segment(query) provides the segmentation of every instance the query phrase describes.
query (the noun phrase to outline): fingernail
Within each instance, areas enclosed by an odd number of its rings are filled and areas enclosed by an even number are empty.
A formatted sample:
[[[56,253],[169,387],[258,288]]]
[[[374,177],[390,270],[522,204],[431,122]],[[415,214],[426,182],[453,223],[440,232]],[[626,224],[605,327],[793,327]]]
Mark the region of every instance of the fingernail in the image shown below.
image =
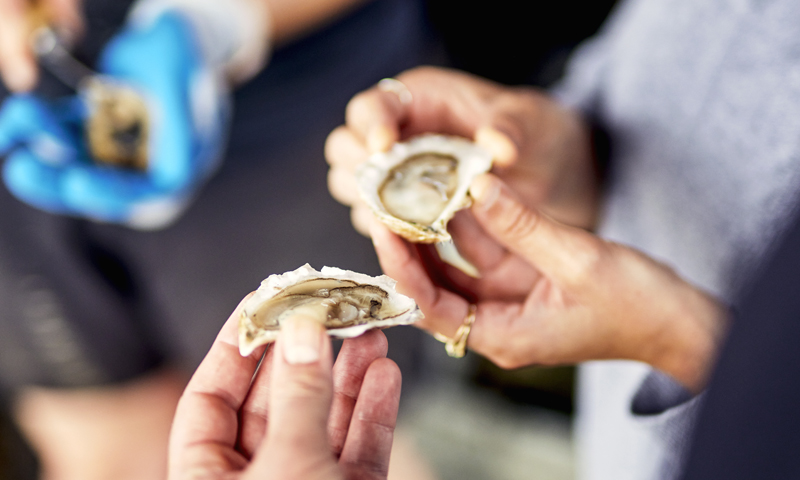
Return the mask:
[[[374,153],[386,151],[390,148],[394,140],[394,135],[390,128],[385,125],[378,125],[371,128],[367,136],[367,146],[370,152]]]
[[[517,147],[508,136],[493,127],[486,126],[478,129],[475,134],[475,143],[489,150],[496,162],[502,165],[507,165],[511,163],[516,159],[517,153]]]
[[[470,187],[470,194],[477,205],[481,208],[485,210],[492,206],[499,196],[500,192],[500,185],[498,180],[491,174],[483,174],[474,179]]]
[[[284,357],[287,363],[296,365],[313,363],[319,361],[322,336],[324,333],[324,327],[320,320],[313,316],[305,314],[295,314],[293,317],[288,319],[281,324],[281,334],[284,343],[283,346]]]

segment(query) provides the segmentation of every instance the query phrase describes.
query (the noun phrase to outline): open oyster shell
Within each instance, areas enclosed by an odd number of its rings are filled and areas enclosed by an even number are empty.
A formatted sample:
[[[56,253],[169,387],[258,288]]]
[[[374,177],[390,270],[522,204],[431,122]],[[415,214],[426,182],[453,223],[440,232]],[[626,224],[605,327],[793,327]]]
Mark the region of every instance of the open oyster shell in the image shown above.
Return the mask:
[[[297,269],[280,275],[272,275],[263,281],[253,296],[246,301],[241,314],[239,326],[239,347],[241,355],[247,356],[260,345],[268,344],[276,339],[282,322],[295,307],[310,305],[319,306],[328,311],[325,325],[330,336],[341,338],[355,337],[370,329],[410,324],[424,317],[414,300],[395,291],[395,281],[384,275],[376,277],[331,267],[324,267],[319,272],[307,264]]]
[[[396,143],[390,151],[373,155],[357,172],[358,186],[362,197],[377,217],[393,231],[410,241],[418,243],[438,243],[452,240],[445,226],[458,210],[468,207],[471,203],[468,191],[473,178],[491,169],[492,155],[484,149],[461,137],[438,135],[422,135],[404,143]]]

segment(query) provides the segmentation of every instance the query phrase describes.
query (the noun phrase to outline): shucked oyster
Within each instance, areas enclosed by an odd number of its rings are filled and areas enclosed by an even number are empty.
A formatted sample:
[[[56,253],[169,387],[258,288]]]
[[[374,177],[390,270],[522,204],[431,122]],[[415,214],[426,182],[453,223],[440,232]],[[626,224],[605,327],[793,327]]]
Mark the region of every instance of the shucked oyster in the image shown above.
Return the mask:
[[[316,306],[327,312],[325,323],[329,335],[340,338],[355,337],[373,328],[410,324],[423,317],[414,300],[395,291],[395,281],[384,275],[375,277],[331,267],[324,267],[319,272],[307,264],[297,269],[280,275],[272,275],[265,279],[252,297],[248,299],[243,308],[239,326],[239,348],[242,355],[247,356],[257,347],[274,341],[279,333],[281,323],[293,309],[302,306]]]
[[[357,177],[361,196],[377,217],[393,231],[411,242],[422,243],[436,243],[440,254],[444,260],[460,268],[470,275],[477,275],[475,269],[459,256],[451,242],[451,237],[446,228],[447,224],[457,211],[470,206],[469,187],[473,179],[491,168],[493,156],[484,149],[461,137],[438,135],[423,135],[404,143],[397,143],[390,151],[374,155],[358,170]]]
[[[358,171],[358,183],[361,195],[379,219],[395,232],[410,241],[420,243],[435,243],[451,240],[446,228],[447,223],[457,211],[470,205],[471,201],[468,193],[469,185],[475,177],[489,170],[493,159],[488,152],[469,141],[459,137],[439,135],[423,135],[404,143],[397,143],[390,151],[373,155]]]

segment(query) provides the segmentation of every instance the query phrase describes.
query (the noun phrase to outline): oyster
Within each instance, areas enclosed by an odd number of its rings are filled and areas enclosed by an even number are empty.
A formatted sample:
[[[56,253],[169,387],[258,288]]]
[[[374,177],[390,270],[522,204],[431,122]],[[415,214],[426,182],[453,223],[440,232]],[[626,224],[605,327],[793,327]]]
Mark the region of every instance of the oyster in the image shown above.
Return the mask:
[[[307,264],[297,269],[280,275],[272,275],[263,281],[253,296],[246,301],[241,314],[239,326],[239,347],[241,355],[247,356],[257,347],[274,341],[279,333],[281,323],[293,309],[303,306],[317,307],[327,314],[325,325],[330,336],[341,338],[355,337],[373,328],[412,324],[423,316],[414,300],[395,291],[395,281],[384,275],[376,277],[331,267],[324,267],[319,272]]]
[[[373,155],[357,172],[358,184],[361,196],[379,220],[394,232],[414,243],[435,243],[442,259],[473,276],[477,276],[477,270],[458,254],[446,229],[447,224],[457,211],[470,206],[469,187],[473,179],[491,168],[492,156],[488,151],[461,137],[438,135],[421,135],[408,142],[395,144],[390,151]]]
[[[101,164],[144,171],[148,165],[147,143],[148,139],[148,110],[142,95],[129,86],[101,76],[94,76],[87,79],[82,91],[90,112],[86,125],[87,141],[92,157]]]

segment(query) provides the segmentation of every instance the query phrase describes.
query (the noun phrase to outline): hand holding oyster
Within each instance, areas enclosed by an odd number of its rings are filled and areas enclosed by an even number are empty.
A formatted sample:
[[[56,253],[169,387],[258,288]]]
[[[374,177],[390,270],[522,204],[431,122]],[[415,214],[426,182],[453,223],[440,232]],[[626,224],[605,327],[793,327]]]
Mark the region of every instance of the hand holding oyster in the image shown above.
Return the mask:
[[[373,155],[357,172],[357,180],[361,196],[379,220],[395,233],[412,242],[419,243],[435,243],[442,259],[472,276],[477,276],[477,270],[459,255],[446,228],[447,224],[457,211],[470,206],[469,186],[475,177],[490,170],[492,163],[492,156],[488,151],[461,137],[441,135],[422,135],[403,143],[396,143],[391,150]]]
[[[242,356],[247,356],[259,346],[273,342],[277,337],[283,320],[291,316],[291,312],[296,309],[313,309],[320,313],[320,320],[324,322],[330,336],[341,338],[355,337],[371,329],[410,324],[424,317],[414,300],[395,291],[395,281],[384,275],[377,277],[331,267],[324,267],[319,272],[307,264],[295,270],[278,275],[272,275],[263,281],[253,296],[248,299],[243,307],[239,325],[239,349]]]

